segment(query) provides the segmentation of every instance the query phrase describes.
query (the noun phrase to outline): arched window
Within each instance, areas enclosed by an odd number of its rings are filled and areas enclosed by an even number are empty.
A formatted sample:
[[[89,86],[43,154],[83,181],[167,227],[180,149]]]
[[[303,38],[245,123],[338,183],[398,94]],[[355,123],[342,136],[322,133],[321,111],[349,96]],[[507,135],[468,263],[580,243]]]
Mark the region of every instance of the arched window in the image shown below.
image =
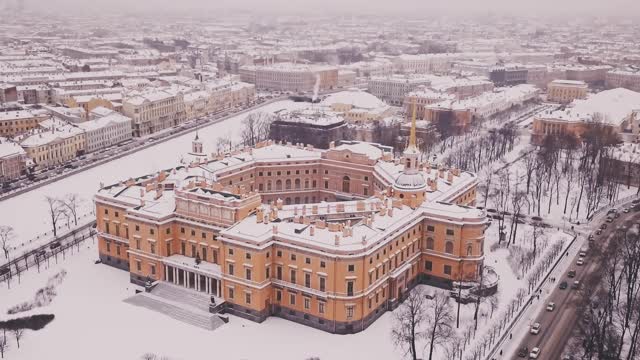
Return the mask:
[[[295,189],[300,189],[301,187],[301,183],[300,179],[295,179],[294,185],[295,183]]]
[[[282,182],[281,180],[277,180],[276,183],[276,190],[282,190]]]
[[[287,205],[290,205],[291,203],[291,198],[287,197],[285,200],[285,204]]]
[[[300,197],[295,197],[294,202],[296,204],[300,204]]]
[[[344,176],[343,179],[342,191],[345,193],[350,193],[350,179],[348,176]]]
[[[426,241],[426,245],[427,249],[432,250],[434,249],[434,239],[430,237],[428,237]]]
[[[453,242],[449,241],[445,243],[445,252],[449,254],[453,254],[453,246],[454,248]]]
[[[291,180],[289,179],[287,179],[285,183],[285,187],[287,190],[291,189]]]
[[[272,189],[272,184],[271,180],[268,180],[267,183],[266,187],[267,191],[271,191]]]
[[[473,251],[472,245],[468,245],[467,248],[467,256],[471,256],[472,254],[472,249]]]
[[[304,185],[305,189],[308,189],[309,187],[309,179],[305,179]]]

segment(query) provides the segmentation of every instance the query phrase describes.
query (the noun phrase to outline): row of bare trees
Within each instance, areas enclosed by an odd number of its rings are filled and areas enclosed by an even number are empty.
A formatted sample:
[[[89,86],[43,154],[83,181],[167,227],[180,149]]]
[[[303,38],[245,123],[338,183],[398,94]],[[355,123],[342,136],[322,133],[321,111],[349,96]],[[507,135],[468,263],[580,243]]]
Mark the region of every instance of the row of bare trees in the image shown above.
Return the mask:
[[[57,198],[50,196],[45,197],[48,207],[48,211],[53,232],[54,237],[58,237],[58,231],[61,221],[66,221],[67,227],[70,227],[72,221],[76,227],[78,224],[78,212],[82,201],[78,194],[70,193],[61,198]]]
[[[640,225],[636,224],[634,229],[627,229],[617,231],[605,249],[599,249],[599,260],[602,265],[602,271],[596,272],[587,279],[584,288],[583,300],[579,306],[579,319],[572,343],[572,352],[576,354],[582,359],[618,359],[631,360],[640,358]]]
[[[449,154],[443,160],[445,164],[467,170],[477,172],[487,165],[492,163],[502,158],[509,152],[513,150],[518,138],[517,126],[513,123],[508,123],[500,129],[491,129],[484,133],[476,132],[473,131],[468,134],[467,140],[461,143],[449,152]]]
[[[452,338],[456,336],[453,327],[453,315],[449,303],[449,298],[446,294],[438,293],[431,299],[427,299],[419,287],[410,292],[407,298],[394,313],[394,322],[391,334],[394,345],[402,349],[405,355],[414,360],[418,359],[420,354],[427,350],[429,360],[433,359],[435,349],[446,346]]]

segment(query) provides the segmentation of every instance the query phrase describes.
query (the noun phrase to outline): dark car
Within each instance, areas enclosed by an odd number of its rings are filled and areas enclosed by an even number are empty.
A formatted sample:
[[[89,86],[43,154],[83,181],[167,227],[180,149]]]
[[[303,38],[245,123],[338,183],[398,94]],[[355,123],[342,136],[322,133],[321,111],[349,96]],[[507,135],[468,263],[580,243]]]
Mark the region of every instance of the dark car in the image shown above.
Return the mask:
[[[568,273],[568,277],[570,278],[574,278],[576,275],[576,271],[574,270],[570,270]]]
[[[526,358],[529,352],[529,351],[528,347],[523,347],[518,350],[518,357],[525,358]]]
[[[560,283],[559,288],[565,290],[563,289],[567,289],[568,285],[566,281],[564,281]]]
[[[60,243],[56,241],[57,242],[53,242],[50,246],[50,250],[51,248],[52,250],[57,248],[60,247]]]

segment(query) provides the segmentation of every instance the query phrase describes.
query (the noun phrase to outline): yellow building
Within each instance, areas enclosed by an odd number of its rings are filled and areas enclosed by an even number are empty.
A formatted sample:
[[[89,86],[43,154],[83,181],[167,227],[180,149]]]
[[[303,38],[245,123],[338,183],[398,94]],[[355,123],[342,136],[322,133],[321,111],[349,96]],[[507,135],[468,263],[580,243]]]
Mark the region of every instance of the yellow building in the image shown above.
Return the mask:
[[[456,280],[475,281],[484,258],[485,213],[474,208],[477,180],[474,174],[421,163],[415,143],[415,123],[410,144],[402,158],[394,159],[386,147],[368,143],[348,143],[324,151],[302,146],[278,145],[268,142],[255,148],[218,158],[208,157],[202,150],[202,144],[196,137],[187,165],[102,188],[95,197],[100,258],[103,262],[129,271],[131,281],[141,285],[157,282],[213,296],[217,303],[209,311],[223,311],[259,322],[270,316],[278,316],[334,333],[351,333],[363,330],[386,311],[395,307],[417,283],[425,283],[448,287]]]
[[[562,80],[554,80],[547,85],[548,93],[547,100],[550,101],[566,104],[571,102],[576,99],[583,99],[587,97],[588,86],[584,81]]]
[[[39,168],[44,168],[61,164],[67,161],[74,159],[85,152],[86,140],[84,130],[58,119],[52,118],[53,119],[42,121],[40,124],[42,128],[35,133],[21,140],[20,144],[27,154]]]
[[[20,109],[19,111],[14,111],[0,112],[0,136],[5,137],[13,137],[17,135],[22,134],[39,127],[41,122],[51,117],[43,113],[37,112],[37,113]]]

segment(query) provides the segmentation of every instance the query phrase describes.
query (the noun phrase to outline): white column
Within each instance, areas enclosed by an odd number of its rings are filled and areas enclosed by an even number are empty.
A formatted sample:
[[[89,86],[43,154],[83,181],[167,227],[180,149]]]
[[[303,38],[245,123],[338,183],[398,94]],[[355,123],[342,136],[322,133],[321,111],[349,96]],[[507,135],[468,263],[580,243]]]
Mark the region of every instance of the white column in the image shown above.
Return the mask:
[[[223,298],[221,297],[223,297],[221,291],[221,282],[218,278],[217,281],[217,292],[216,296]]]
[[[178,283],[177,272],[177,268],[175,267],[173,267],[173,283],[176,284]]]
[[[206,293],[209,294],[210,292],[210,279],[209,277],[205,277],[206,279]]]
[[[185,284],[188,289],[191,286],[189,285],[190,279],[189,272],[183,270],[183,271],[185,275]]]
[[[168,266],[166,265],[164,265],[164,270],[165,268],[164,275],[164,280],[167,281],[168,281]]]
[[[197,274],[196,275],[196,290],[199,291],[200,291],[200,279],[201,275]]]

